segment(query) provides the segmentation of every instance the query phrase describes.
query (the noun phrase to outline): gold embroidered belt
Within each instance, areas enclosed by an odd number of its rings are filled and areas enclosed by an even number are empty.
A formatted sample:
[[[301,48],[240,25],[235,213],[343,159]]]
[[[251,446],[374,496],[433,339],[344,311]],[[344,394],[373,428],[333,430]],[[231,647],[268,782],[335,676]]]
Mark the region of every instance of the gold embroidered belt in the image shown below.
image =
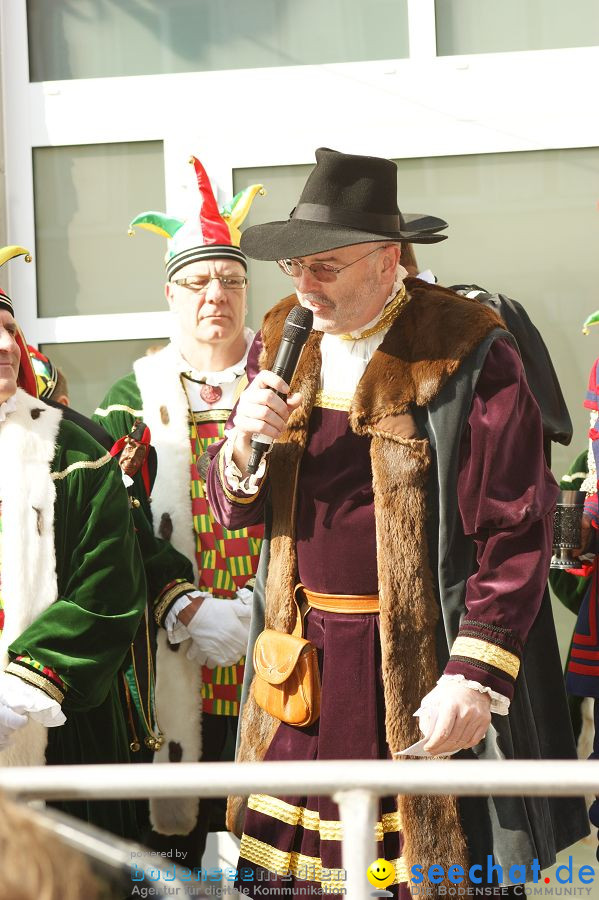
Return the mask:
[[[296,597],[304,599],[309,607],[324,611],[354,614],[379,613],[379,593],[370,595],[337,595],[327,594],[311,591],[299,583],[295,589]]]

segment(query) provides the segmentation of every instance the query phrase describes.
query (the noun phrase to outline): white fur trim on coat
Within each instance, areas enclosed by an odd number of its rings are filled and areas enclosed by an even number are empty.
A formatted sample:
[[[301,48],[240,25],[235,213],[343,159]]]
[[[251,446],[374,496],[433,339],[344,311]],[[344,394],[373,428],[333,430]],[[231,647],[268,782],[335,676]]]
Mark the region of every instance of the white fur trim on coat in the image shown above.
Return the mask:
[[[190,488],[190,453],[187,397],[181,384],[173,346],[169,344],[156,354],[137,360],[133,368],[142,400],[143,418],[150,430],[158,458],[157,474],[152,493],[152,512],[155,530],[158,535],[162,514],[168,514],[173,526],[171,544],[192,562],[196,583],[197,574]],[[154,754],[154,763],[169,763],[169,745],[180,745],[183,761],[198,761],[201,754],[201,669],[198,663],[187,659],[188,640],[179,645],[177,652],[169,649],[165,632],[160,630],[157,640],[156,676],[156,718],[166,738],[162,748]],[[150,801],[150,816],[153,828],[162,834],[185,834],[190,832],[197,821],[199,802],[196,797],[172,800],[155,798]]]
[[[51,476],[51,464],[54,457],[56,440],[62,413],[18,389],[16,410],[7,417],[0,428],[0,496],[2,500],[2,588],[5,616],[5,626],[0,639],[0,663],[4,669],[8,661],[8,647],[57,597],[57,587],[54,533],[55,486]],[[47,729],[32,720],[16,733],[9,748],[0,753],[0,765],[44,765],[47,742]],[[36,419],[32,418],[32,409],[42,410]]]

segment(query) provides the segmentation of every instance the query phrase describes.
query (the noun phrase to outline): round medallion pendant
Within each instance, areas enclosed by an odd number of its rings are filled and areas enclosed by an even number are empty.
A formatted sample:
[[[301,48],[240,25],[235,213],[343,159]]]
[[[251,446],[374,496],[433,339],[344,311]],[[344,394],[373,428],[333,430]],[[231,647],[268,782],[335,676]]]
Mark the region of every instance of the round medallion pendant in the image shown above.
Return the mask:
[[[212,405],[219,401],[222,396],[222,387],[203,384],[200,389],[200,395],[202,399],[205,402]]]

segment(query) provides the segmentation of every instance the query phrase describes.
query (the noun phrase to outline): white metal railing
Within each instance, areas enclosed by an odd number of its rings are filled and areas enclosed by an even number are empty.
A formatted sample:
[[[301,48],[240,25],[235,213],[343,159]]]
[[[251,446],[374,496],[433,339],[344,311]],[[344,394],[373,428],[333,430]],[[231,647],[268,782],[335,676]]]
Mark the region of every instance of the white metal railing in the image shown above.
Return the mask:
[[[346,890],[349,900],[359,900],[363,897],[365,871],[376,856],[374,833],[376,797],[400,794],[450,794],[460,796],[494,795],[551,796],[580,796],[599,793],[599,765],[592,761],[534,760],[484,761],[454,760],[425,760],[377,761],[344,760],[340,761],[228,763],[183,763],[160,766],[160,774],[154,764],[85,766],[20,767],[0,769],[0,788],[25,800],[123,799],[128,798],[245,795],[262,792],[273,795],[304,794],[331,795],[339,805],[343,831],[343,867],[346,872]]]

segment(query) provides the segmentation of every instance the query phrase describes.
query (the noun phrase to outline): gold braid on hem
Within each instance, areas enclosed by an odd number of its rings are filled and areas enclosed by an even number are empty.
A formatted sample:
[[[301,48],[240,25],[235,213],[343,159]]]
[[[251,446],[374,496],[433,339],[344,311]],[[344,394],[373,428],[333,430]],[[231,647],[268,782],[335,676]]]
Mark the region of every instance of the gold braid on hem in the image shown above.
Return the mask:
[[[307,809],[300,806],[295,806],[277,798],[262,794],[253,794],[248,801],[248,808],[289,825],[298,825],[307,830],[318,831],[322,840],[334,840],[341,841],[343,836],[342,822],[333,820],[322,820],[317,811]],[[401,824],[399,812],[382,814],[380,821],[375,824],[375,840],[382,841],[385,833],[401,831]]]

